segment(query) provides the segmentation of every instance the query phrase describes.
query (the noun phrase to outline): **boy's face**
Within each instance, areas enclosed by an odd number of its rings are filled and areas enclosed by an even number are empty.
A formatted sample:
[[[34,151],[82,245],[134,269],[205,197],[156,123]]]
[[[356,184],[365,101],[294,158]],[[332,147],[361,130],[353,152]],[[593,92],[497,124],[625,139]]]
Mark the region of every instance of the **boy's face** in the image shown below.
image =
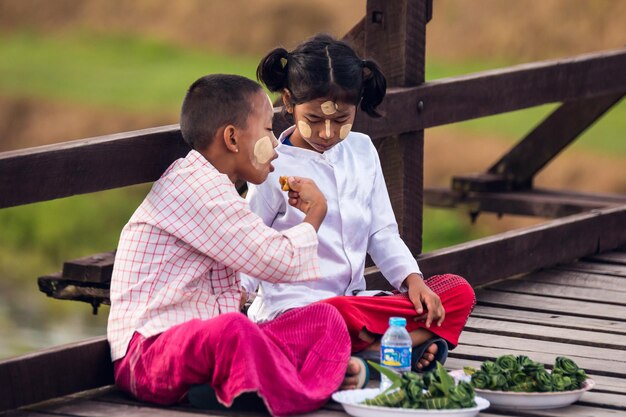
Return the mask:
[[[340,142],[347,137],[352,127],[356,112],[356,105],[343,102],[336,102],[328,98],[319,98],[308,102],[295,105],[293,109],[296,130],[292,136],[291,141],[294,145],[322,153],[328,150]]]
[[[277,140],[273,133],[272,127],[273,115],[273,107],[270,99],[265,92],[260,91],[251,97],[252,102],[251,111],[247,120],[247,125],[245,129],[241,131],[239,145],[239,157],[237,161],[238,177],[243,180],[256,184],[261,184],[274,169],[271,163],[278,155],[274,150],[278,144]]]

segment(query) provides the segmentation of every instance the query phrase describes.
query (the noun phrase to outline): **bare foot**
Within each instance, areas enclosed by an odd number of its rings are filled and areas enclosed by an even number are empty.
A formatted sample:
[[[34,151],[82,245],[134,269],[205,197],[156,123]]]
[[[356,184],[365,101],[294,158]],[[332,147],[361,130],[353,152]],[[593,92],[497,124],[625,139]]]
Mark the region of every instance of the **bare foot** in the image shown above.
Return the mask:
[[[342,390],[356,389],[359,382],[359,375],[362,371],[361,370],[364,364],[361,360],[354,358],[350,358],[347,369],[346,374],[342,383],[339,389]]]
[[[435,356],[438,350],[438,347],[436,343],[432,343],[424,352],[423,356],[422,357],[419,361],[416,366],[418,369],[422,369],[430,365],[431,363],[435,358]]]

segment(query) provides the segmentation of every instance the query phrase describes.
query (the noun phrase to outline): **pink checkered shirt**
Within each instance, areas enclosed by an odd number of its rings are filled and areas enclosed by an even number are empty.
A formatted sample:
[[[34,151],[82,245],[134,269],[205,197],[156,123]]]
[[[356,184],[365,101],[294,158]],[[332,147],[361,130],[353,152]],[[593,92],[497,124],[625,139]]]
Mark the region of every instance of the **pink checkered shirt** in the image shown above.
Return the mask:
[[[186,157],[175,161],[154,185],[148,195],[123,229],[116,255],[110,290],[111,306],[108,324],[108,334],[113,361],[123,357],[133,333],[137,331],[145,337],[156,335],[178,324],[194,319],[209,319],[223,313],[238,311],[241,296],[238,271],[272,282],[292,282],[316,279],[320,275],[317,257],[317,236],[312,226],[306,222],[281,232],[268,228],[259,217],[251,212],[245,200],[240,197],[229,178],[218,171],[198,152],[192,150]]]

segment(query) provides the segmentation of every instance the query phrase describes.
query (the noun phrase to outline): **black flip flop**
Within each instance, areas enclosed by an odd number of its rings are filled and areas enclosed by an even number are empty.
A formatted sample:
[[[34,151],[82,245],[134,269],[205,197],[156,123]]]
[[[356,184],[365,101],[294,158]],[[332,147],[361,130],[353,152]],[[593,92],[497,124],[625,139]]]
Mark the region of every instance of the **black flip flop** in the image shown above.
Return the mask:
[[[448,355],[448,343],[442,338],[434,337],[419,345],[412,348],[412,371],[420,373],[432,371],[432,370],[436,369],[436,363],[439,362],[443,365],[447,359]],[[421,368],[417,368],[417,365],[425,352],[434,342],[437,345],[438,349],[434,359],[427,367]]]

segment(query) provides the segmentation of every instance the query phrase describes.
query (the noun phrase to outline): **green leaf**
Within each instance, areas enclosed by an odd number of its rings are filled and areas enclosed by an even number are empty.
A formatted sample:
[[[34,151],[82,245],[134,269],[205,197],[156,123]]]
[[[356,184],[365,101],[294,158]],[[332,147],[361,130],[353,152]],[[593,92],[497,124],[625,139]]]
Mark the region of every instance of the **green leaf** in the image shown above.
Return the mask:
[[[393,384],[384,392],[389,392],[401,387],[403,382],[402,376],[394,371],[383,366],[379,364],[368,360],[367,362],[375,369],[379,371],[379,372],[387,377]]]
[[[400,381],[401,381],[402,377],[400,374],[377,363],[368,360],[367,362],[375,369],[379,371],[382,375],[383,374],[393,382]]]

